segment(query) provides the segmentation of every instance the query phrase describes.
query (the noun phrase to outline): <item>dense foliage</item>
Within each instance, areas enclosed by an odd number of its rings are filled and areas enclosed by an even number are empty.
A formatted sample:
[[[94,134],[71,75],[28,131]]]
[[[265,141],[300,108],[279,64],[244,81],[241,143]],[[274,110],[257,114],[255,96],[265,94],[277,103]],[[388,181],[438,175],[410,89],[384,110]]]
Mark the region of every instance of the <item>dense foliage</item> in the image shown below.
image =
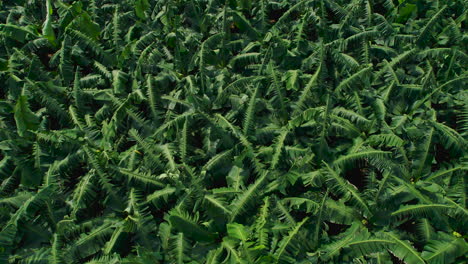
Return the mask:
[[[0,263],[260,263],[467,263],[467,141],[468,131],[467,78],[467,2],[463,0],[267,0],[2,0],[0,10]]]

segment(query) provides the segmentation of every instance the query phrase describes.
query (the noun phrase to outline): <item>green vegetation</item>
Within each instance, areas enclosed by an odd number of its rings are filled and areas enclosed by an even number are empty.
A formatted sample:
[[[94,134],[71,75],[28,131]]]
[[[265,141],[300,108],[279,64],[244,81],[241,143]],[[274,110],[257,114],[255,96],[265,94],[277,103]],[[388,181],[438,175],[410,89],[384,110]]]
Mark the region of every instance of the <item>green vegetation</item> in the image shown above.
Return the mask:
[[[466,89],[468,74],[467,0],[130,0],[2,0],[0,10],[0,263],[36,264],[101,263],[251,264],[316,263],[466,263],[468,248],[467,172],[468,98]]]

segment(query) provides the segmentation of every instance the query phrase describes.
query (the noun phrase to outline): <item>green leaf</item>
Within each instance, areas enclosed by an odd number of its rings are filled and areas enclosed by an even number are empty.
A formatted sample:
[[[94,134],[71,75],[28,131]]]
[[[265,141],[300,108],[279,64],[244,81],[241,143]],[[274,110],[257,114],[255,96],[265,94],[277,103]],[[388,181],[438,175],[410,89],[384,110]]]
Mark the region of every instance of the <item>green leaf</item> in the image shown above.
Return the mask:
[[[417,205],[411,205],[403,206],[399,209],[398,210],[391,213],[392,216],[405,215],[417,215],[424,214],[422,215],[432,212],[442,210],[442,211],[455,208],[452,206],[441,204],[419,204]]]
[[[189,215],[178,213],[174,213],[168,218],[172,226],[183,233],[188,237],[196,241],[203,242],[212,242],[214,239],[214,234],[210,232],[188,216]]]
[[[34,131],[38,129],[39,123],[39,119],[30,109],[26,95],[20,95],[14,108],[14,117],[16,122],[17,130],[19,136],[23,137],[28,130]]]
[[[295,239],[298,235],[301,228],[308,220],[310,218],[306,217],[300,222],[295,225],[294,228],[289,231],[288,235],[283,238],[279,244],[279,248],[276,250],[275,254],[276,258],[276,262],[274,263],[281,263],[279,262],[283,260],[283,258],[287,258],[289,248]]]
[[[52,26],[52,16],[53,12],[51,0],[47,0],[46,5],[47,12],[46,19],[43,26],[42,31],[43,36],[47,39],[53,44],[55,45],[55,41],[56,37]]]
[[[249,231],[244,225],[236,223],[229,223],[231,224],[227,224],[227,232],[230,237],[238,239],[244,242],[246,242],[249,238]]]
[[[416,10],[417,6],[414,4],[405,3],[402,7],[399,7],[399,11],[397,21],[399,23],[405,23]]]
[[[148,0],[135,0],[135,12],[137,16],[141,19],[145,20],[146,19],[146,15],[145,12],[149,9],[150,5],[149,6]]]
[[[430,240],[426,245],[422,254],[422,257],[430,264],[435,263],[433,264],[444,263],[453,263],[456,258],[465,254],[468,250],[468,246],[466,242],[461,238],[452,238],[449,240]]]
[[[408,263],[415,264],[419,263],[424,264],[426,264],[425,263],[424,259],[422,259],[419,252],[413,247],[409,241],[404,240],[400,239],[398,235],[394,233],[386,233],[395,243],[391,250],[394,255]]]

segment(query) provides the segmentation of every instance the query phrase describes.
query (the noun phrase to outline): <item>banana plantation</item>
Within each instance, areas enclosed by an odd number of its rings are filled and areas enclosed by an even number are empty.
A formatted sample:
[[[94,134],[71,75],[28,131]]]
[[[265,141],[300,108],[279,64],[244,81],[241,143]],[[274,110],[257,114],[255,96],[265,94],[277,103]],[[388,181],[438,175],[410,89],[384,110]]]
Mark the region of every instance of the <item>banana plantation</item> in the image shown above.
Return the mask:
[[[347,264],[422,264],[467,263],[468,255],[468,143],[468,1],[459,0],[0,0],[0,264]]]

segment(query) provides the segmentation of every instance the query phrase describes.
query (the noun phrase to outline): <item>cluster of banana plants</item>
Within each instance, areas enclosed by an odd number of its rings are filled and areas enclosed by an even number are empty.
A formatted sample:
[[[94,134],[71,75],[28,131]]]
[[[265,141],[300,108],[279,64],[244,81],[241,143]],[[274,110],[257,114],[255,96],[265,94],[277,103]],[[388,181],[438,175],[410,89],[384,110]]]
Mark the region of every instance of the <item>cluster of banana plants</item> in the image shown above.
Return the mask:
[[[0,0],[0,264],[135,264],[174,263],[178,264],[389,263],[465,263],[468,256],[467,164],[468,110],[468,70],[467,0],[60,0]]]

